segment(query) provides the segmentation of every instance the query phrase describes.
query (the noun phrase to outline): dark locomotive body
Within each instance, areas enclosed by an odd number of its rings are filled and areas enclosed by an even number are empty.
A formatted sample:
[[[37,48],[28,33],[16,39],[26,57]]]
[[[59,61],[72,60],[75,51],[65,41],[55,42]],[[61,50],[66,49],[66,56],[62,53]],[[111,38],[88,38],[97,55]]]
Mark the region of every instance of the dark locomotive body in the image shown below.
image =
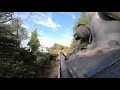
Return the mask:
[[[89,36],[90,38],[90,33],[92,36],[92,41],[85,51],[84,51],[80,49],[79,50],[78,52],[73,54],[67,59],[66,59],[64,64],[65,64],[67,68],[68,69],[63,71],[70,73],[72,74],[67,74],[68,76],[65,76],[64,74],[61,74],[61,79],[62,77],[66,78],[69,76],[70,77],[73,78],[119,78],[120,76],[120,20],[119,22],[120,16],[118,11],[118,13],[116,12],[102,12],[86,12],[84,13],[90,25],[91,34],[90,32],[88,32],[86,27],[83,25],[84,28],[81,28],[85,30],[83,35],[83,31],[82,30],[82,34],[79,30],[74,33],[74,37],[76,40],[80,40],[86,38],[84,37]],[[69,75],[72,75],[72,77],[70,76]],[[62,73],[62,71],[60,72]],[[69,72],[68,71],[69,69]]]

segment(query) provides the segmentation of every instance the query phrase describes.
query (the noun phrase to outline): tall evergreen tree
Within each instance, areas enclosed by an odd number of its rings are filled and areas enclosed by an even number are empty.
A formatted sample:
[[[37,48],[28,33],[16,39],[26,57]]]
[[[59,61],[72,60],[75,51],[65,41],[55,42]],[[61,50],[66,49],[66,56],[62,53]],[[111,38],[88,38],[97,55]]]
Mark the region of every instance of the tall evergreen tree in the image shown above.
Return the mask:
[[[30,41],[29,40],[28,45],[33,53],[35,53],[38,49],[40,45],[40,43],[37,36],[37,33],[36,28],[32,33]]]

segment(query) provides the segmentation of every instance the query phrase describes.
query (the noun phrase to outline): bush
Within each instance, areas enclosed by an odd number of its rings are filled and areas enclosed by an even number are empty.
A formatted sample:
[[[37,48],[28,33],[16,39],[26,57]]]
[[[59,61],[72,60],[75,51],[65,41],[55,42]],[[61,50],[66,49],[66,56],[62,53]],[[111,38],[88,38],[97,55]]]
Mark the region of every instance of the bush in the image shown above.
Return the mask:
[[[51,53],[50,56],[50,60],[56,60],[56,59],[58,56],[58,54]]]
[[[8,56],[7,57],[5,52],[1,52],[0,61],[0,77],[5,78],[15,78],[13,77],[18,78],[27,78],[36,77],[37,71],[38,71],[38,67],[34,62],[36,57],[26,50],[25,50],[22,48],[20,48],[17,53],[15,52],[14,51],[14,55]]]

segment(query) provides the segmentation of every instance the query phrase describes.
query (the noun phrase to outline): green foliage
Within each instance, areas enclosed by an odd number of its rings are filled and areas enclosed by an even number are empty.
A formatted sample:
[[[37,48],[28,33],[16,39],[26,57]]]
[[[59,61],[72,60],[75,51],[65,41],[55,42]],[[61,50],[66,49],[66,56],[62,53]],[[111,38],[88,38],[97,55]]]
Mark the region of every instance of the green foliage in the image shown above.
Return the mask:
[[[9,25],[2,25],[1,23],[0,28],[0,77],[5,78],[14,78],[12,77],[19,78],[24,78],[28,77],[26,78],[35,77],[37,73],[37,71],[38,69],[36,64],[34,63],[36,59],[36,56],[35,55],[31,55],[33,54],[27,50],[26,50],[23,48],[16,48],[16,44],[18,43],[16,39],[16,35],[12,34],[11,30],[9,29],[11,29]]]
[[[50,54],[49,53],[45,53],[37,52],[36,55],[37,57],[36,64],[42,64],[48,60],[50,60]]]
[[[50,53],[50,60],[53,61],[57,60],[58,56],[58,54],[56,53]]]
[[[60,50],[64,50],[64,49],[68,48],[68,47],[55,43],[52,47],[47,49],[49,51],[47,52],[54,53],[58,54],[60,51]]]
[[[12,18],[14,19],[10,22],[9,26],[10,25],[12,33],[15,33],[13,34],[17,35],[17,29],[18,31],[18,35],[17,37],[21,43],[22,40],[24,40],[28,38],[28,33],[24,27],[22,26],[22,22],[21,18]]]
[[[78,20],[75,24],[73,28],[74,28],[75,31],[77,29],[79,24],[86,24],[87,27],[89,27],[89,25],[85,16],[85,14],[84,16],[82,13],[81,18],[78,19]]]
[[[29,40],[28,44],[32,52],[35,53],[38,49],[40,45],[39,41],[37,37],[37,33],[35,29],[32,33],[30,41]]]
[[[51,49],[56,50],[63,50],[64,48],[68,48],[67,47],[56,43],[51,47]]]
[[[69,48],[69,52],[72,52],[75,48],[77,42],[73,37],[72,42],[73,43],[71,43]]]
[[[50,74],[52,70],[51,71],[52,67],[51,68],[52,64],[51,62],[52,60],[56,60],[57,55],[55,54],[47,53],[37,52],[36,55],[37,58],[35,62],[38,67],[38,69],[39,69],[37,73],[37,77],[41,78],[45,78],[49,77],[49,73]]]
[[[68,47],[55,43],[51,48],[47,48],[47,49],[50,54],[50,60],[54,60],[59,59],[59,54],[62,49],[63,51],[68,48]]]
[[[49,61],[54,60],[56,60],[56,57],[59,55],[52,53],[44,53],[38,52],[36,53],[37,59],[35,63],[38,65],[44,65],[49,59]]]
[[[9,78],[14,78],[12,77],[21,78],[26,78],[35,77],[37,73],[37,69],[38,70],[36,65],[33,63],[35,56],[34,56],[29,53],[27,53],[27,56],[25,56],[22,54],[27,52],[26,50],[18,51],[20,50],[16,51],[19,53],[14,52],[14,54],[10,56],[10,55],[6,57],[5,55],[7,54],[3,52],[1,53],[0,62],[0,77]],[[11,52],[6,52],[9,53]]]
[[[20,46],[21,39],[22,40],[26,39],[24,38],[20,39],[19,37],[19,41],[17,40],[17,36],[15,27],[16,21],[11,22],[13,23],[7,24],[2,24],[1,22],[0,27],[0,77],[3,78],[31,78],[38,77],[38,73],[40,68],[39,65],[45,66],[43,65],[46,64],[47,61],[49,64],[50,58],[51,55],[48,53],[43,53],[37,52],[34,54],[28,50],[24,50],[26,49],[24,48],[17,47],[18,44]],[[31,40],[34,50],[38,50],[37,49],[39,45],[39,42],[36,36],[37,36],[36,30],[34,33],[33,31],[33,35]],[[22,30],[21,23],[22,22],[18,21],[18,26],[19,30]],[[19,33],[20,37],[22,37],[20,34],[20,32]],[[34,44],[36,45],[34,48]],[[25,32],[23,31],[21,31],[21,32]],[[14,19],[17,20],[19,19]]]

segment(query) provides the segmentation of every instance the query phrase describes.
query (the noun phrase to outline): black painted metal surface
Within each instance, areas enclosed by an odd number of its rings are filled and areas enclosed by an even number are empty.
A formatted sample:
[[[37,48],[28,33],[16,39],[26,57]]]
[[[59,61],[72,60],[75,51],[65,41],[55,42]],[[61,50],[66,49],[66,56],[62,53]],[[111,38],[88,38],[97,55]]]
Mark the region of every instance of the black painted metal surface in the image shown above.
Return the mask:
[[[109,67],[117,61],[119,60],[120,56],[120,50],[113,50],[115,51],[111,51],[103,53],[96,53],[95,55],[83,57],[81,58],[82,57],[78,55],[77,57],[77,55],[70,58],[67,62],[68,67],[70,68],[72,72],[76,77],[77,78],[91,78],[97,75],[98,74],[102,73],[102,71]]]
[[[120,51],[115,51],[117,52],[111,52],[111,54],[103,59],[101,62],[96,65],[90,70],[89,69],[88,73],[84,74],[88,77],[93,77],[100,73],[102,73],[102,71],[108,68],[120,59]]]
[[[73,77],[76,78],[120,78],[120,21],[111,18],[104,15],[103,13],[99,12],[84,12],[85,15],[89,24],[90,24],[90,27],[92,35],[92,42],[88,48],[87,48],[85,52],[80,51],[76,53],[71,55],[68,60],[62,60],[60,61],[64,62],[62,67],[67,67],[67,69],[65,68],[62,69],[62,75],[66,77],[69,77],[68,70],[71,72]],[[120,12],[118,13],[108,13],[115,16],[113,17],[119,17],[116,15],[120,14]],[[91,50],[91,54],[90,52]]]

